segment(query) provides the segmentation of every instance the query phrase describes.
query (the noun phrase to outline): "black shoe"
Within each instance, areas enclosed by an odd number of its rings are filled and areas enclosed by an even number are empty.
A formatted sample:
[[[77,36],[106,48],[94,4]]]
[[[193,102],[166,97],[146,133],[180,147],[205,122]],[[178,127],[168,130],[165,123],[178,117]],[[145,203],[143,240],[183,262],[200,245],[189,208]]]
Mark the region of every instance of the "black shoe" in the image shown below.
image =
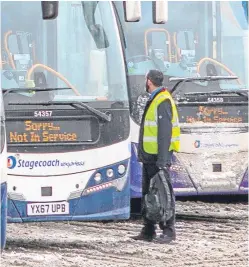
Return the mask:
[[[154,240],[158,243],[166,243],[166,244],[176,240],[176,234],[175,229],[173,229],[167,228],[163,230],[163,234],[162,234],[157,238]]]
[[[153,229],[149,229],[146,227],[144,227],[139,235],[131,237],[132,239],[137,240],[146,241],[151,242],[155,237],[156,239],[156,233],[154,227]]]

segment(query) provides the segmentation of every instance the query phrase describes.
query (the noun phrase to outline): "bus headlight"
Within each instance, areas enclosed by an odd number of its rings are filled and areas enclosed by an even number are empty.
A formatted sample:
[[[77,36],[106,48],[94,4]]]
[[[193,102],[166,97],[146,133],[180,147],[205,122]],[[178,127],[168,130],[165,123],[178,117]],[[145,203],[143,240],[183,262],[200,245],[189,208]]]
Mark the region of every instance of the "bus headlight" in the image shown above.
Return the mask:
[[[94,177],[95,182],[98,183],[101,181],[102,177],[100,173],[97,173]]]
[[[121,176],[122,175],[125,173],[126,169],[127,168],[123,165],[119,165],[118,168],[118,172]]]
[[[113,169],[107,169],[106,174],[108,178],[112,178],[114,176],[114,172]]]

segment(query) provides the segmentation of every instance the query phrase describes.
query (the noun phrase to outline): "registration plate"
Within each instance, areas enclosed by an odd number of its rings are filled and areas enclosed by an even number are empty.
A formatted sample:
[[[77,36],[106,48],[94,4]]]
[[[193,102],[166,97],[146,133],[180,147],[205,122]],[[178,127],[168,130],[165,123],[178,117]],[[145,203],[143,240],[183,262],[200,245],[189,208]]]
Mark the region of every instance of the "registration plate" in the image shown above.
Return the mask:
[[[40,203],[31,203],[27,204],[27,215],[30,216],[49,215],[58,215],[69,214],[69,203],[65,201],[66,202],[58,202]]]

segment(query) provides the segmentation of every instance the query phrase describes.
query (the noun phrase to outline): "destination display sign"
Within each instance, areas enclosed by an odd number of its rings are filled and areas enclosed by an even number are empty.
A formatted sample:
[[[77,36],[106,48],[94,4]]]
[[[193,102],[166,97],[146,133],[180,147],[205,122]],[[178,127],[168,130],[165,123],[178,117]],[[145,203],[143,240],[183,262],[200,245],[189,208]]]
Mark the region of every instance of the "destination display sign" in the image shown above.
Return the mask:
[[[248,121],[248,110],[247,105],[235,106],[209,106],[199,105],[201,106],[189,107],[191,106],[186,106],[178,107],[180,122],[194,123],[195,122],[218,123],[247,123]]]
[[[83,120],[79,119],[77,120],[72,120],[40,121],[35,120],[13,121],[9,121],[6,123],[7,135],[7,140],[8,144],[21,143],[64,143],[87,142],[92,142],[91,125],[91,120]]]

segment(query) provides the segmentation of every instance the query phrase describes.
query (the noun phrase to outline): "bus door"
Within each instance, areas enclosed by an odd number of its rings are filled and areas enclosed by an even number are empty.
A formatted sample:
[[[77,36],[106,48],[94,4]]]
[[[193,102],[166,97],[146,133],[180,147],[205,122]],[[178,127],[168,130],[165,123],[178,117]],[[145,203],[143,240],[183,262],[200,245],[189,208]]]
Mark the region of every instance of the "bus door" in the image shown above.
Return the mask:
[[[180,62],[185,65],[186,68],[192,73],[196,73],[196,46],[198,42],[197,38],[197,34],[193,32],[195,31],[189,30],[179,30],[181,31],[174,32],[173,35],[173,40],[172,49],[175,53],[174,60],[175,58],[175,62]]]
[[[164,70],[167,63],[167,62],[171,62],[171,45],[170,34],[166,29],[160,28],[150,28],[144,32],[144,37],[145,55],[150,56],[155,63],[159,65],[159,67],[162,71]]]
[[[9,30],[11,31],[6,32],[4,36],[4,51],[7,56],[8,62],[15,80],[20,87],[25,87],[25,77],[28,69],[30,69],[34,63],[35,59],[35,55],[34,44],[32,40],[32,34],[28,32],[20,31],[13,31]]]

